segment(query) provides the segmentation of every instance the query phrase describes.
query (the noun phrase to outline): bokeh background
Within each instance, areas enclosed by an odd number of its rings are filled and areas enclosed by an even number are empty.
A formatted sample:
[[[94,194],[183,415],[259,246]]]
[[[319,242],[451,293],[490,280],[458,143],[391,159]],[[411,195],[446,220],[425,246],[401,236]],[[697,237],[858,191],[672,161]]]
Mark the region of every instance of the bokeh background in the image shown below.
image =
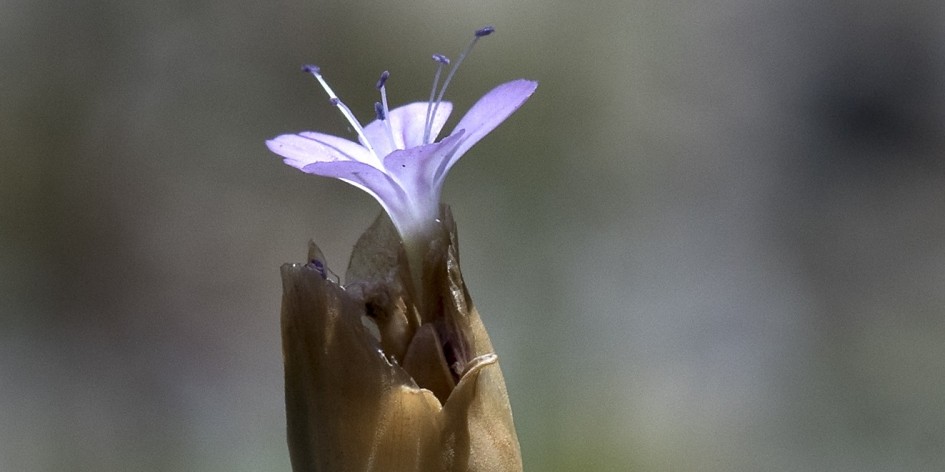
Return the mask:
[[[491,22],[498,29],[469,58],[447,95],[462,111],[493,85],[522,76],[542,82],[536,96],[454,168],[444,192],[459,224],[465,275],[504,365],[527,471],[945,471],[945,3],[928,0],[662,1],[248,1],[2,0],[0,15],[0,471],[288,471],[279,333],[280,263],[303,259],[308,238],[318,240],[336,272],[343,272],[352,245],[380,209],[370,197],[345,184],[299,173],[268,152],[263,141],[283,132],[311,129],[350,135],[345,123],[299,64],[315,62],[363,121],[371,118],[376,75],[389,68],[392,103],[420,100],[428,94],[434,51],[456,56],[475,28]]]

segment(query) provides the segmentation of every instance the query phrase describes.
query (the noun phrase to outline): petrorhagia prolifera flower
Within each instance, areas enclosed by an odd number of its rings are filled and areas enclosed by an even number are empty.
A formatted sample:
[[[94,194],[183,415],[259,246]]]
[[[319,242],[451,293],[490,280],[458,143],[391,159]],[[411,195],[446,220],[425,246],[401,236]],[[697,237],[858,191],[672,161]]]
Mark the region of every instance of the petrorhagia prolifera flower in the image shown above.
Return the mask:
[[[451,134],[441,140],[437,139],[452,110],[452,103],[443,100],[445,92],[457,69],[479,39],[492,33],[493,27],[485,27],[476,31],[473,39],[452,66],[441,87],[439,81],[442,69],[451,62],[444,55],[434,54],[437,68],[429,101],[412,103],[391,110],[388,105],[386,83],[390,75],[385,71],[376,84],[382,100],[375,105],[375,120],[363,127],[351,110],[333,91],[317,66],[307,65],[302,69],[313,75],[327,92],[331,103],[339,109],[357,134],[358,142],[327,134],[311,131],[281,135],[267,141],[268,148],[284,158],[284,162],[307,173],[336,178],[357,186],[374,197],[390,216],[408,249],[428,238],[439,215],[440,195],[447,173],[466,152],[519,108],[537,88],[537,82],[521,79],[505,83],[494,88],[477,101],[457,124]]]
[[[280,135],[266,143],[290,165],[309,173],[338,178],[369,192],[386,210],[356,243],[343,284],[332,274],[316,244],[310,243],[307,263],[283,264],[282,328],[289,451],[294,472],[367,471],[401,472],[412,471],[521,472],[522,462],[504,381],[493,346],[468,293],[460,269],[456,229],[449,208],[438,202],[446,174],[462,155],[521,106],[536,89],[536,81],[516,80],[497,86],[475,103],[447,137],[437,140],[453,106],[442,97],[457,68],[478,40],[494,31],[492,27],[480,28],[439,85],[443,68],[451,63],[444,55],[433,55],[437,68],[429,101],[388,108],[385,71],[377,82],[381,100],[375,105],[375,120],[363,128],[350,110],[335,94],[315,65],[303,69],[315,76],[358,135],[358,142],[317,132]]]

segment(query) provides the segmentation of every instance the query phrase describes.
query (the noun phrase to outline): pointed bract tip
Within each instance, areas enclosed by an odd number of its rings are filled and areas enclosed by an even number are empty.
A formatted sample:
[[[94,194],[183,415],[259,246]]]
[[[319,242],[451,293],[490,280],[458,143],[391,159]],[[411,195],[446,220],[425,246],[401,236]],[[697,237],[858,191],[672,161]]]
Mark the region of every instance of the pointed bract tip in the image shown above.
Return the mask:
[[[491,34],[495,31],[495,27],[491,25],[487,25],[475,31],[475,33],[474,33],[476,37],[482,37],[487,36]]]

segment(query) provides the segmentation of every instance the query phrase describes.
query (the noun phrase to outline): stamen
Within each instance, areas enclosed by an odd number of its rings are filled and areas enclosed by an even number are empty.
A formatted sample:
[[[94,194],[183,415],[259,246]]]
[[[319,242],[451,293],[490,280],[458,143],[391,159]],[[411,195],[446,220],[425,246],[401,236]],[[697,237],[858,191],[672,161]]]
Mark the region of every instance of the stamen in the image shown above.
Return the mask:
[[[435,115],[437,109],[453,76],[465,58],[472,50],[479,39],[492,34],[495,30],[494,26],[489,25],[479,29],[474,32],[474,37],[468,44],[454,63],[447,76],[433,106],[431,117]],[[432,125],[432,118],[425,133],[425,138],[429,133],[429,129]],[[426,137],[423,143],[428,143]]]
[[[389,119],[386,118],[390,116],[385,84],[390,75],[389,71],[384,71],[381,75],[377,83],[376,87],[381,93],[383,117],[379,117],[378,119],[384,120],[384,124],[387,131],[389,141],[392,150],[397,149],[397,146],[393,135],[392,126]]]
[[[379,102],[375,102],[374,107],[376,115],[376,119],[381,121],[385,120],[385,113],[383,107],[383,105]]]
[[[430,134],[432,126],[433,114],[432,116],[433,104],[442,69],[444,65],[448,65],[450,61],[446,56],[439,54],[433,54],[432,59],[438,63],[428,104],[424,125],[424,134],[422,143],[427,144],[430,140]]]
[[[329,96],[331,104],[338,108],[356,131],[364,145],[371,153],[381,166],[382,162],[373,147],[368,140],[361,125],[352,112],[338,97],[330,87],[320,73],[320,67],[313,65],[304,65],[302,70],[314,76],[318,81]]]

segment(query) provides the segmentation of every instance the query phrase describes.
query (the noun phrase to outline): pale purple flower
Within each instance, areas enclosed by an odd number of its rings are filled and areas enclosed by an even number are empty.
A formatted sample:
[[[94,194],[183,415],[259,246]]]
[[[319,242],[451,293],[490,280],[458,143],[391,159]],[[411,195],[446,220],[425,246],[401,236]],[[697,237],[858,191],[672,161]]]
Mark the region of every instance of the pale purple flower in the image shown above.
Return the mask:
[[[328,93],[332,103],[341,110],[358,134],[358,142],[339,137],[312,131],[281,135],[266,142],[269,149],[284,158],[284,162],[307,173],[340,179],[362,189],[372,195],[387,212],[405,241],[421,238],[439,217],[439,199],[446,175],[459,158],[522,105],[536,89],[537,82],[521,79],[502,84],[488,92],[473,105],[447,137],[436,141],[452,109],[452,104],[441,99],[456,69],[477,39],[492,32],[491,26],[480,30],[451,70],[437,96],[437,84],[442,67],[450,61],[440,54],[433,57],[439,64],[430,101],[413,103],[388,110],[385,84],[389,75],[386,71],[376,85],[383,101],[375,105],[376,119],[363,128],[347,106],[339,100],[315,66],[305,66],[305,70],[316,77]]]

